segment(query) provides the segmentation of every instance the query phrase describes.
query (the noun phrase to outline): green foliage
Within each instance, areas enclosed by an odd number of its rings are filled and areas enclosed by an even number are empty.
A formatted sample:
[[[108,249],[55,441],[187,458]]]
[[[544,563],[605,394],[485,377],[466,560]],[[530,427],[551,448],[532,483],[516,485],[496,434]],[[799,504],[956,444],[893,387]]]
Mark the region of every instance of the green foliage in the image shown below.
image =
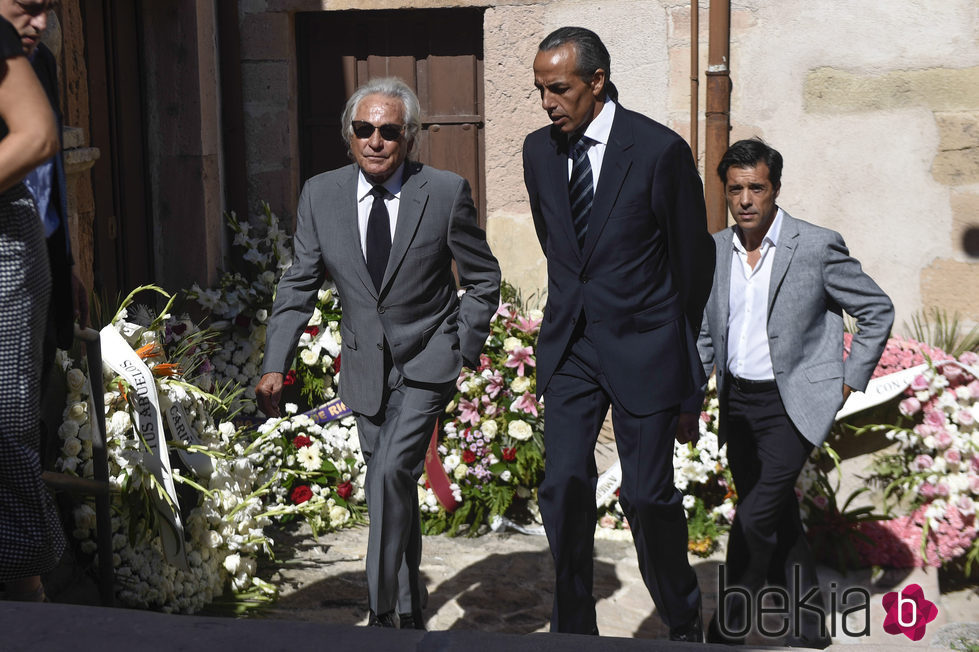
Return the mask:
[[[960,320],[960,315],[956,312],[950,316],[946,311],[935,306],[931,310],[917,312],[912,316],[910,330],[913,334],[914,339],[938,348],[957,358],[967,351],[979,352],[979,325],[965,332]],[[908,325],[904,324],[905,329],[908,330]]]

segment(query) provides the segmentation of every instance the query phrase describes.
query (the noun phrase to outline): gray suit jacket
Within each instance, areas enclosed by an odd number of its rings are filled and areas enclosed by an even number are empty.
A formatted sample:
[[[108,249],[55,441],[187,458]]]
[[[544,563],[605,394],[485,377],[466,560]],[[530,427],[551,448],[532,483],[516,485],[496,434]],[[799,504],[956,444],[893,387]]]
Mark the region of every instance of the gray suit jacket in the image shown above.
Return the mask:
[[[342,303],[342,369],[339,386],[340,398],[355,412],[373,416],[380,408],[385,382],[383,348],[389,345],[392,361],[406,379],[427,383],[443,383],[457,378],[464,361],[477,362],[499,301],[500,269],[485,240],[485,233],[479,226],[468,183],[459,175],[406,161],[406,178],[403,184],[392,248],[380,293],[375,290],[361,249],[356,203],[357,165],[351,165],[315,176],[307,181],[300,196],[294,244],[294,262],[280,280],[268,326],[263,372],[285,372],[292,361],[298,340],[312,313],[317,293],[328,274],[334,281]],[[464,295],[459,299],[451,262],[455,261]]]
[[[842,402],[843,383],[856,390],[864,390],[883,351],[894,319],[893,304],[878,285],[863,271],[859,262],[851,257],[840,234],[791,217],[785,213],[775,252],[768,301],[768,339],[776,383],[788,416],[806,439],[818,447],[826,439]],[[719,435],[722,442],[726,439],[725,404],[728,371],[726,367],[733,226],[715,234],[716,256],[714,283],[707,305],[697,347],[707,376],[716,365],[718,394],[721,399]],[[843,310],[857,319],[858,331],[854,336],[850,356],[843,361]]]

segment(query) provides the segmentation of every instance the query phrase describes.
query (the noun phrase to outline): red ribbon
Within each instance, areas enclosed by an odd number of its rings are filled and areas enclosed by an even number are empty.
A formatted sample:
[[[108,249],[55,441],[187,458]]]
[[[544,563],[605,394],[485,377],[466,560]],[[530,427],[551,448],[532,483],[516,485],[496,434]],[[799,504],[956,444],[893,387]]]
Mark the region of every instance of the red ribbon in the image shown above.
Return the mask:
[[[442,507],[449,513],[453,512],[459,505],[453,496],[449,479],[445,471],[438,453],[438,442],[439,424],[436,423],[425,458],[425,468],[429,485]]]

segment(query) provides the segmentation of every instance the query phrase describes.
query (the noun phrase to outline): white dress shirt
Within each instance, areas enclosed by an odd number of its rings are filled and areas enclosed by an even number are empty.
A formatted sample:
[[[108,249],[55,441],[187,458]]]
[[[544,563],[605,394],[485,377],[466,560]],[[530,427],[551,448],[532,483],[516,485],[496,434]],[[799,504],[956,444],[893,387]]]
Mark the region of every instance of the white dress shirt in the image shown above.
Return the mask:
[[[604,155],[609,138],[616,106],[612,99],[606,99],[601,112],[588,124],[582,136],[591,140],[591,145],[587,151],[592,172],[593,184],[593,193],[597,187],[601,171]],[[568,178],[570,182],[573,163],[573,158],[568,157]]]
[[[358,171],[357,198],[358,224],[362,252],[366,262],[366,243],[368,223],[371,209],[373,205],[374,198],[371,192],[374,186],[371,182],[367,180],[362,171]],[[391,238],[393,243],[396,227],[402,186],[404,163],[402,163],[388,179],[382,184],[389,194],[384,201],[388,212]]]
[[[728,329],[728,370],[735,377],[750,380],[774,380],[774,375],[767,334],[767,312],[772,268],[783,216],[782,208],[778,208],[776,215],[760,246],[760,259],[752,270],[748,262],[746,249],[742,243],[736,226],[732,239],[733,252],[731,266]]]

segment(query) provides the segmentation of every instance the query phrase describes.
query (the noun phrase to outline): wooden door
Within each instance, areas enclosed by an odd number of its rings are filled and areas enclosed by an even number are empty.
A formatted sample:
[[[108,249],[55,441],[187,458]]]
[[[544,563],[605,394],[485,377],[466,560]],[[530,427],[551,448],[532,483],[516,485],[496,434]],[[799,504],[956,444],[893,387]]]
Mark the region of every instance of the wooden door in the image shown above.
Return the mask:
[[[129,0],[83,0],[81,5],[84,25],[90,104],[90,143],[100,149],[100,159],[91,171],[95,201],[94,248],[93,266],[95,290],[114,309],[117,295],[153,280],[153,251],[151,218],[147,185],[140,55],[138,38],[140,3]]]
[[[296,18],[299,79],[300,164],[302,180],[349,162],[340,133],[340,117],[346,100],[357,87],[375,77],[398,76],[416,91],[421,105],[422,127],[415,145],[414,156],[423,163],[456,172],[469,180],[481,224],[485,226],[484,119],[482,29],[483,18],[481,9],[426,9],[418,10],[350,11],[299,13]]]

